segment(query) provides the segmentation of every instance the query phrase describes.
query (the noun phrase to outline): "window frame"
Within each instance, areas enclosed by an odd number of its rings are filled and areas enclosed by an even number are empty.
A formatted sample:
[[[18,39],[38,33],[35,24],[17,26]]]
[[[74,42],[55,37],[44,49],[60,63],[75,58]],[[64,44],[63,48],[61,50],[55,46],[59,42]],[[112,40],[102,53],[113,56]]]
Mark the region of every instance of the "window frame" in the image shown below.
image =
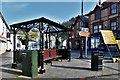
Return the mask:
[[[101,17],[101,11],[99,10],[98,9],[95,13],[95,19],[100,19]],[[99,17],[98,18],[98,16],[99,16]]]
[[[117,22],[117,18],[115,17],[116,18],[112,18],[110,21],[110,29],[114,31],[118,30],[117,29],[117,25],[118,27]],[[116,29],[113,29],[112,27],[112,23],[116,23]],[[115,26],[114,24],[113,26]]]
[[[98,33],[99,26],[98,25],[94,25],[94,26],[93,30],[94,28],[94,33]],[[95,28],[96,26],[96,30]]]
[[[113,15],[113,14],[117,14],[117,4],[116,3],[112,3],[114,4],[111,4],[110,10],[110,14]],[[112,12],[114,9],[116,12]],[[113,5],[116,5],[114,8]]]

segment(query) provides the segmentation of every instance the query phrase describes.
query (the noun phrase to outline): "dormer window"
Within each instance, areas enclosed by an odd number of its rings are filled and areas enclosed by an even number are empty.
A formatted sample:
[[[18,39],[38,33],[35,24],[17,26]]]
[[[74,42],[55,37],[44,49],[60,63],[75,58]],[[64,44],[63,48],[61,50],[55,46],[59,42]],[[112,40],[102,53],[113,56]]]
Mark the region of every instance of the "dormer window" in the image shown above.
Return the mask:
[[[117,7],[116,3],[115,3],[111,5],[111,14],[116,14],[117,12]]]

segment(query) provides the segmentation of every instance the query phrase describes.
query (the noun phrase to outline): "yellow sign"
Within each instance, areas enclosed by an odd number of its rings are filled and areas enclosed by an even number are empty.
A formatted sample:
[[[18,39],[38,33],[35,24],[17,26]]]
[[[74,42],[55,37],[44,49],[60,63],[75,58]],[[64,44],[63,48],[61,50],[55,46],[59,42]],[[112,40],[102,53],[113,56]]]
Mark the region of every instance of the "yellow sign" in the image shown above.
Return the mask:
[[[101,30],[101,33],[105,44],[117,44],[117,43],[114,36],[113,32],[110,30]]]
[[[80,31],[79,34],[80,36],[89,37],[90,35],[90,33],[88,32],[84,32]]]
[[[120,40],[116,40],[117,42],[117,44],[120,51]]]
[[[38,33],[34,32],[31,32],[29,35],[31,39],[35,39],[38,38]]]
[[[28,34],[25,32],[18,32],[18,34],[24,35]]]

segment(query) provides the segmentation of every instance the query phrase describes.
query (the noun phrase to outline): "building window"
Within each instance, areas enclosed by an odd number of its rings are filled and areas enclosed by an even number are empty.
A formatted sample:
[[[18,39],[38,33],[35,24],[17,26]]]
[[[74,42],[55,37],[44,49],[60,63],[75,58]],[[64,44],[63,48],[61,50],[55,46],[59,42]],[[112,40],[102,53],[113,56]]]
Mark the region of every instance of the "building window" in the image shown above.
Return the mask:
[[[102,25],[95,25],[94,28],[94,33],[97,33],[101,31],[102,27]]]
[[[79,28],[79,24],[78,21],[76,25],[77,29]]]
[[[7,38],[10,38],[10,33],[7,33]]]
[[[111,22],[111,30],[116,30],[117,28],[117,22]]]
[[[112,4],[111,9],[111,14],[116,14],[117,12],[117,7],[116,3],[114,4]]]
[[[96,39],[96,43],[95,47],[98,48],[100,44],[100,39],[98,38]]]
[[[100,15],[100,11],[96,11],[95,18],[98,19],[99,19],[101,14]]]
[[[94,33],[97,33],[98,31],[98,26],[94,26]]]
[[[99,33],[101,31],[102,27],[103,26],[99,25]]]
[[[91,38],[91,48],[98,48],[100,44],[100,38]]]
[[[76,37],[79,37],[79,31],[76,31]]]
[[[82,22],[80,22],[80,29],[81,29],[83,25],[82,26]]]

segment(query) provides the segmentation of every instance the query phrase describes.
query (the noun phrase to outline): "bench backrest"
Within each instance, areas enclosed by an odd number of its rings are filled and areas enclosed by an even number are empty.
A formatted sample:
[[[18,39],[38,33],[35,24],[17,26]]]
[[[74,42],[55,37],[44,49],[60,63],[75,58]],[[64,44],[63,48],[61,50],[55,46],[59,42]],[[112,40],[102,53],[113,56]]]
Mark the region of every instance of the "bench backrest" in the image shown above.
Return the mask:
[[[50,56],[53,57],[57,56],[57,52],[56,49],[52,49],[51,51],[50,49]]]
[[[49,58],[49,50],[44,50],[44,59]]]

